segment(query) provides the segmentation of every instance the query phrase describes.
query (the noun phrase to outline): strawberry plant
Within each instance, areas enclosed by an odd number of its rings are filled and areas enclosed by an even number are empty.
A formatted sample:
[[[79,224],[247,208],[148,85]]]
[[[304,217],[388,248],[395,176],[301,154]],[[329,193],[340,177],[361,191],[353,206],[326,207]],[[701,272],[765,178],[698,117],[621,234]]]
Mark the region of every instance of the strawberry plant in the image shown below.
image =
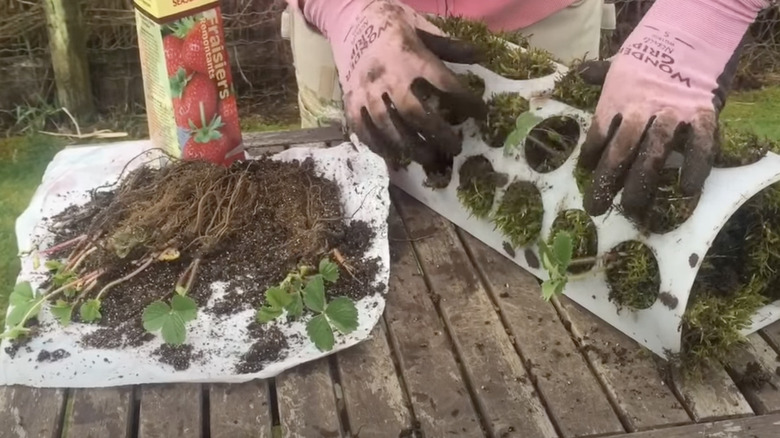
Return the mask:
[[[265,304],[257,311],[257,320],[262,323],[268,323],[280,317],[286,312],[289,318],[299,318],[306,309],[315,315],[307,323],[307,333],[310,339],[320,351],[330,351],[335,344],[334,329],[343,334],[349,334],[358,328],[358,313],[354,302],[346,297],[339,297],[328,302],[325,293],[325,283],[335,283],[339,278],[339,267],[327,257],[320,261],[319,267],[301,266],[298,270],[291,273],[278,285],[270,288],[265,292]]]
[[[568,232],[562,231],[555,234],[553,238],[552,246],[548,246],[542,238],[537,242],[540,250],[542,265],[548,273],[549,278],[542,283],[542,295],[544,299],[548,301],[553,297],[562,293],[568,281],[568,270],[569,266],[572,261],[573,243],[572,237]]]

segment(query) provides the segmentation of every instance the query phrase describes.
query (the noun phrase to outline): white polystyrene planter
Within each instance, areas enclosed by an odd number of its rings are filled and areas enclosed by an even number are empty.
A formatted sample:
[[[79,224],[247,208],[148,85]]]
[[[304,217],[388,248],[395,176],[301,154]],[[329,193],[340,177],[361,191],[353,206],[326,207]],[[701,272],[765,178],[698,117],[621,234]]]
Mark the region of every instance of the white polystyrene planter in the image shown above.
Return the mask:
[[[567,296],[613,326],[662,357],[681,350],[681,322],[688,303],[690,292],[701,263],[719,231],[740,206],[758,192],[780,179],[780,156],[770,153],[765,158],[749,166],[713,170],[705,185],[697,208],[688,220],[673,231],[663,234],[644,235],[622,215],[615,211],[592,219],[597,229],[599,258],[623,241],[640,241],[652,249],[659,267],[661,284],[659,293],[665,293],[665,304],[658,300],[649,308],[642,310],[620,309],[608,299],[609,289],[604,269],[597,269],[571,277],[564,291]],[[591,115],[545,96],[553,88],[556,77],[567,72],[566,66],[558,66],[557,73],[543,78],[526,81],[508,80],[478,65],[447,64],[456,73],[474,73],[484,79],[486,89],[483,97],[486,102],[496,93],[515,92],[530,100],[530,112],[542,119],[568,115],[580,125],[579,141],[572,154],[562,166],[549,173],[539,173],[528,166],[524,156],[524,140],[509,153],[502,148],[492,148],[482,141],[477,124],[470,120],[463,125],[464,142],[462,152],[454,158],[452,179],[446,188],[434,189],[424,186],[426,175],[420,165],[413,163],[405,169],[390,172],[391,181],[403,190],[542,280],[547,279],[547,272],[541,267],[535,268],[529,265],[525,253],[530,250],[540,260],[537,244],[515,249],[513,255],[504,250],[504,244],[508,239],[489,220],[473,217],[457,198],[460,167],[468,157],[482,155],[490,161],[495,171],[509,175],[508,183],[497,189],[492,211],[497,208],[506,188],[514,181],[532,182],[541,193],[544,209],[541,238],[548,239],[553,221],[560,212],[570,209],[583,210],[583,199],[573,175],[580,150],[591,119]],[[755,314],[747,335],[780,318],[780,301],[765,306]]]

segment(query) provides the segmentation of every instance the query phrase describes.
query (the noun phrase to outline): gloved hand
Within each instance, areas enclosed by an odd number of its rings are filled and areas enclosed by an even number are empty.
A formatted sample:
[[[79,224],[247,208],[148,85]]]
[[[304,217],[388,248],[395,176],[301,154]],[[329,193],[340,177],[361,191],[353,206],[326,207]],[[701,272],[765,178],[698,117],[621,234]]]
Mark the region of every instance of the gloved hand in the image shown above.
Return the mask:
[[[344,96],[345,112],[349,128],[376,152],[395,161],[411,159],[420,163],[427,169],[435,168],[445,157],[460,153],[462,141],[448,122],[457,123],[470,117],[485,118],[488,109],[480,96],[473,95],[442,62],[475,63],[480,61],[477,50],[469,44],[447,38],[441,31],[407,6],[395,0],[302,0],[303,16],[330,41]]]
[[[594,172],[592,183],[585,194],[584,207],[589,214],[596,216],[603,214],[610,208],[615,195],[623,187],[622,206],[628,217],[640,219],[656,194],[659,174],[671,150],[680,150],[684,156],[680,182],[683,195],[698,196],[719,150],[718,119],[736,69],[741,41],[760,10],[769,6],[774,0],[657,0],[653,6],[628,38],[610,64],[593,121],[582,149],[579,165]],[[590,64],[582,74],[591,75],[585,81],[594,82],[599,71],[605,71],[603,62]]]

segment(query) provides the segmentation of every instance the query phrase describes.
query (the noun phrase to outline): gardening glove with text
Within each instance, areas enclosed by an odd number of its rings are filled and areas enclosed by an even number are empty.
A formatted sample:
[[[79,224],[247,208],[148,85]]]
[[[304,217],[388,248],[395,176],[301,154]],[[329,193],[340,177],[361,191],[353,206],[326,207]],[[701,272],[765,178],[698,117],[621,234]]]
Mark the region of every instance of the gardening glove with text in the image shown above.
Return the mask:
[[[469,44],[448,38],[440,30],[410,8],[395,0],[303,0],[301,7],[304,17],[330,41],[342,89],[348,127],[375,152],[394,162],[416,161],[429,171],[461,151],[462,140],[451,126],[472,117],[480,119],[486,117],[487,107],[482,98],[469,92],[442,60],[459,63],[479,63],[478,51]]]
[[[719,148],[718,118],[735,73],[742,40],[758,13],[774,2],[769,0],[657,0],[609,63],[602,61],[590,64],[591,70],[580,68],[585,82],[595,82],[599,72],[606,72],[603,90],[581,152],[579,165],[593,172],[592,183],[585,194],[584,206],[589,215],[599,216],[609,209],[616,194],[623,189],[621,206],[629,217],[640,219],[654,198],[660,173],[671,150],[680,150],[684,156],[680,178],[682,195],[694,197],[699,195]]]

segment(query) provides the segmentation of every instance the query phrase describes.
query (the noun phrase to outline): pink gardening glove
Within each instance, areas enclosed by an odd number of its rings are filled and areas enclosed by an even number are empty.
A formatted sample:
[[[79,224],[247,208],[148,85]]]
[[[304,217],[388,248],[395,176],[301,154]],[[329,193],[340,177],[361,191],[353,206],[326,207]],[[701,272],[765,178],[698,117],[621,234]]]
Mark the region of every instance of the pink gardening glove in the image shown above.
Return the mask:
[[[631,34],[611,62],[592,126],[588,133],[580,158],[580,166],[594,171],[592,184],[585,194],[584,207],[589,214],[596,216],[604,213],[611,207],[614,196],[623,187],[622,206],[628,216],[641,220],[657,189],[659,173],[672,149],[682,150],[684,157],[681,174],[681,189],[686,196],[698,196],[719,150],[718,118],[735,73],[742,39],[759,12],[774,2],[769,0],[656,0],[654,5]]]
[[[481,97],[471,94],[441,60],[462,63],[477,63],[479,59],[476,49],[465,43],[446,38],[441,31],[410,8],[395,0],[301,0],[303,16],[330,41],[344,96],[345,112],[349,128],[374,151],[393,161],[417,160],[430,173],[446,172],[447,158],[460,152],[462,141],[451,126],[470,117],[484,118],[488,110]]]

